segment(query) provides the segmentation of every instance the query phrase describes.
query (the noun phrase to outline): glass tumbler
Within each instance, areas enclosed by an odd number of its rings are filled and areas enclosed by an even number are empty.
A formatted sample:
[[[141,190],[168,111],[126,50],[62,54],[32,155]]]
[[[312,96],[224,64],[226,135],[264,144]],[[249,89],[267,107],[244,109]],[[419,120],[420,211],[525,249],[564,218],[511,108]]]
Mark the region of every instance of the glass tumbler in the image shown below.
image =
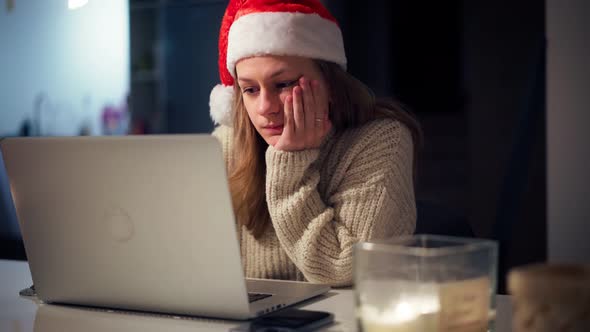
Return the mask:
[[[495,304],[497,257],[497,243],[489,240],[428,235],[415,235],[374,242],[361,242],[355,245],[354,260],[354,273],[356,312],[359,330],[367,332],[379,331],[462,332],[485,332],[493,329],[493,319],[495,315]]]

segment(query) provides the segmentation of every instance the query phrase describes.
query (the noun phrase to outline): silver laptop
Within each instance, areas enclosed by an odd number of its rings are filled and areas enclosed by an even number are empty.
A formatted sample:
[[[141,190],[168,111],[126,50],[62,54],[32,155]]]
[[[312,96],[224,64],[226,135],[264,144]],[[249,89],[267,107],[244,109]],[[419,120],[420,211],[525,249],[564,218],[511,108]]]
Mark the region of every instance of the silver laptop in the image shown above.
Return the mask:
[[[0,143],[37,296],[43,301],[50,302],[234,319],[252,318],[324,293],[330,289],[326,286],[308,283],[244,278],[235,223],[220,144],[217,139],[209,135],[163,135],[157,136],[80,137],[4,138]]]

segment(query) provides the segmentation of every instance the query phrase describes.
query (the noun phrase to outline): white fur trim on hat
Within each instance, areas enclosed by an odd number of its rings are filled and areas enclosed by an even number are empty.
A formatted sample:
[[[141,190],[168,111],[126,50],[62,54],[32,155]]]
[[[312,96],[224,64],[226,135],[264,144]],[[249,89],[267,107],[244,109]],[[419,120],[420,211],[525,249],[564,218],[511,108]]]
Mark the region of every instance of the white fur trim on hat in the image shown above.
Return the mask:
[[[213,120],[216,124],[220,124],[230,126],[232,125],[232,117],[233,113],[232,109],[233,101],[233,86],[225,86],[221,84],[217,84],[212,90],[210,94],[210,99],[209,103],[210,111],[210,115]]]
[[[284,12],[263,12],[249,14],[239,17],[231,26],[228,38],[227,67],[231,75],[235,75],[235,64],[241,59],[248,57],[267,54],[299,56],[330,61],[339,64],[346,70],[346,58],[341,31],[336,23],[323,18],[317,14],[311,14]]]

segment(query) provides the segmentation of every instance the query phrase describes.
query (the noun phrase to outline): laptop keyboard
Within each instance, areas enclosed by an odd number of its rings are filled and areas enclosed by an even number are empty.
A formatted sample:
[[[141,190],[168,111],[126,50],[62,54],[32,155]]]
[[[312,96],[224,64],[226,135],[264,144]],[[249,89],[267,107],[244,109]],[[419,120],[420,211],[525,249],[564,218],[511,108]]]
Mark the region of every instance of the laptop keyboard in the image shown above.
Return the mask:
[[[258,293],[248,293],[248,297],[249,303],[251,303],[268,297],[272,296],[272,294]]]

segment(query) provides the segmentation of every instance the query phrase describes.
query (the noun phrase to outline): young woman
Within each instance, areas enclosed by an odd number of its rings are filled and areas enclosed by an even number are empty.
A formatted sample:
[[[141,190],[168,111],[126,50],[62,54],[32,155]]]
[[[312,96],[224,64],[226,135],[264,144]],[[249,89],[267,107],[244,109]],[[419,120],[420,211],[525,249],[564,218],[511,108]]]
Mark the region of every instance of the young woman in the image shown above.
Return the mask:
[[[341,286],[351,285],[353,247],[356,242],[410,234],[414,232],[416,217],[413,180],[415,151],[420,135],[418,123],[394,102],[376,100],[368,88],[346,72],[346,60],[340,29],[331,14],[317,0],[291,1],[243,1],[230,1],[222,22],[219,45],[219,68],[222,83],[212,90],[210,103],[212,119],[219,125],[213,133],[222,143],[238,227],[243,264],[247,277],[299,280]]]

